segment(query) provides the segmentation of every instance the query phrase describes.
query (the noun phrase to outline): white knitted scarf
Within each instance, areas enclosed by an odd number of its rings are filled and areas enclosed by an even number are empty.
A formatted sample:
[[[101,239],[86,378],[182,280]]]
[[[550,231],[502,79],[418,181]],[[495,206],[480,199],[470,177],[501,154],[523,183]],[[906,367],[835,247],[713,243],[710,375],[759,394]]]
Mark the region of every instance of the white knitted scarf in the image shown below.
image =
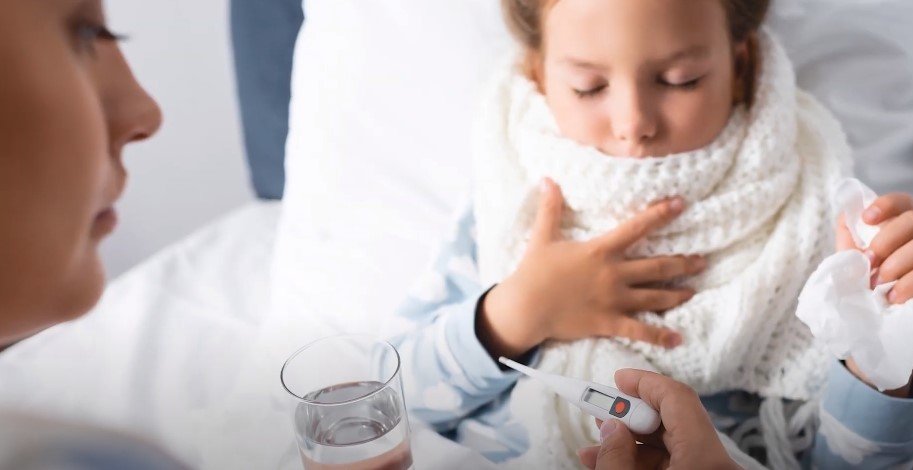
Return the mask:
[[[662,316],[648,312],[640,314],[643,321],[672,328],[683,334],[684,345],[671,351],[618,339],[594,339],[544,345],[539,370],[611,384],[617,368],[632,367],[658,371],[690,385],[702,395],[738,389],[777,399],[814,400],[823,384],[829,356],[794,314],[798,295],[809,274],[833,249],[833,213],[828,200],[829,189],[847,170],[851,151],[837,121],[810,96],[796,89],[794,70],[779,43],[765,31],[761,39],[762,65],[755,100],[750,110],[736,107],[727,126],[712,144],[700,150],[656,158],[623,158],[611,157],[562,137],[542,94],[512,63],[502,70],[485,102],[476,135],[474,209],[477,222],[480,276],[485,283],[498,283],[516,268],[523,253],[537,208],[537,183],[546,175],[559,184],[567,203],[562,228],[565,236],[580,241],[603,234],[659,199],[677,195],[686,199],[687,209],[679,218],[630,250],[631,257],[683,254],[706,254],[709,266],[705,273],[687,282],[699,292],[692,300]],[[528,468],[577,468],[576,449],[595,443],[598,434],[592,420],[533,381],[521,380],[512,395],[512,413],[527,426],[531,449],[522,460]]]

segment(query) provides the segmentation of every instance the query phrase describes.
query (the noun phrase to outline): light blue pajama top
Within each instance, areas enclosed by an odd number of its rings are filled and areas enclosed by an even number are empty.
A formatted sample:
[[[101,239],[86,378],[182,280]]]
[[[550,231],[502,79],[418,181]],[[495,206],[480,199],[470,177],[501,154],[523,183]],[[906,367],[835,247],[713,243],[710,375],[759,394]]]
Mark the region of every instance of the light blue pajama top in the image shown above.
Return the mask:
[[[472,210],[467,210],[458,220],[455,229],[434,262],[433,268],[419,284],[421,288],[406,300],[397,313],[398,333],[389,340],[400,351],[406,402],[412,417],[428,423],[443,435],[478,451],[495,463],[521,455],[529,447],[524,427],[510,416],[509,405],[510,391],[518,379],[518,373],[501,369],[479,342],[475,330],[477,305],[491,286],[480,285],[477,274],[477,254]],[[834,469],[847,468],[913,468],[913,399],[898,399],[885,396],[856,379],[839,361],[834,360],[821,405],[821,422],[827,424],[818,428],[812,448],[799,457],[806,468]],[[701,397],[718,430],[724,433],[740,430],[743,442],[747,422],[757,421],[760,398],[750,393],[736,391]],[[763,463],[764,448],[742,449]],[[536,352],[527,361],[535,363]]]

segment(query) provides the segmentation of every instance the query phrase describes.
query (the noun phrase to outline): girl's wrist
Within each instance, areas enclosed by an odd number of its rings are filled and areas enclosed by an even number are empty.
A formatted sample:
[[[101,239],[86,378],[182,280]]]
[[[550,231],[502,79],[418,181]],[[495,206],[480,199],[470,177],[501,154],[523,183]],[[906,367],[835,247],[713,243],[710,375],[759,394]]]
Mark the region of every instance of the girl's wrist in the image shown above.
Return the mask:
[[[911,377],[911,381],[907,383],[907,385],[898,389],[892,390],[887,390],[880,393],[896,398],[913,398],[913,377]],[[852,358],[847,358],[844,362],[845,365],[850,372],[861,381],[870,387],[875,388],[864,374],[859,370],[857,365]]]
[[[543,342],[546,338],[543,334],[542,328],[536,326],[531,317],[520,294],[516,292],[508,280],[492,288],[481,301],[477,313],[476,330],[477,336],[482,344],[494,359],[503,356],[513,359],[519,358]]]

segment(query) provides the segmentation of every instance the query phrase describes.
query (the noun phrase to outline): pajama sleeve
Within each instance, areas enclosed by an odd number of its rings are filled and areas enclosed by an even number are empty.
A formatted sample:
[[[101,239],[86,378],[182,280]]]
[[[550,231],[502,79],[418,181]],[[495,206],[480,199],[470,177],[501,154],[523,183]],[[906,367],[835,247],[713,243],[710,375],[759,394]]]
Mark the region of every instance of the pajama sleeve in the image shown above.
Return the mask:
[[[821,405],[820,424],[812,455],[812,468],[828,469],[859,468],[910,468],[913,464],[913,399],[892,398],[879,392],[858,380],[842,363],[836,362],[832,368]]]
[[[402,362],[402,373],[406,405],[412,416],[432,426],[439,432],[446,432],[454,429],[460,421],[481,407],[493,401],[515,384],[519,374],[512,371],[503,371],[478,340],[475,329],[478,306],[490,287],[481,285],[478,276],[473,213],[468,209],[458,220],[450,240],[446,242],[430,268],[396,313],[393,328],[396,332],[388,336],[389,340],[399,351]]]

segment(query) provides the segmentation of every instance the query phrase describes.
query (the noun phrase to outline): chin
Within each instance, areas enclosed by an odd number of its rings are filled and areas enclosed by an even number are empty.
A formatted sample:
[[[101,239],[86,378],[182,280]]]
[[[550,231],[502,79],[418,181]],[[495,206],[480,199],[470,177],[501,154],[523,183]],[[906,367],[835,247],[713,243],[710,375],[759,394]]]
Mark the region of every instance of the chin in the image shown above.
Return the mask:
[[[104,291],[105,285],[105,272],[101,261],[96,249],[92,247],[90,251],[67,278],[64,285],[60,289],[60,294],[56,300],[56,318],[61,322],[69,321],[81,317],[92,309],[99,301]]]

